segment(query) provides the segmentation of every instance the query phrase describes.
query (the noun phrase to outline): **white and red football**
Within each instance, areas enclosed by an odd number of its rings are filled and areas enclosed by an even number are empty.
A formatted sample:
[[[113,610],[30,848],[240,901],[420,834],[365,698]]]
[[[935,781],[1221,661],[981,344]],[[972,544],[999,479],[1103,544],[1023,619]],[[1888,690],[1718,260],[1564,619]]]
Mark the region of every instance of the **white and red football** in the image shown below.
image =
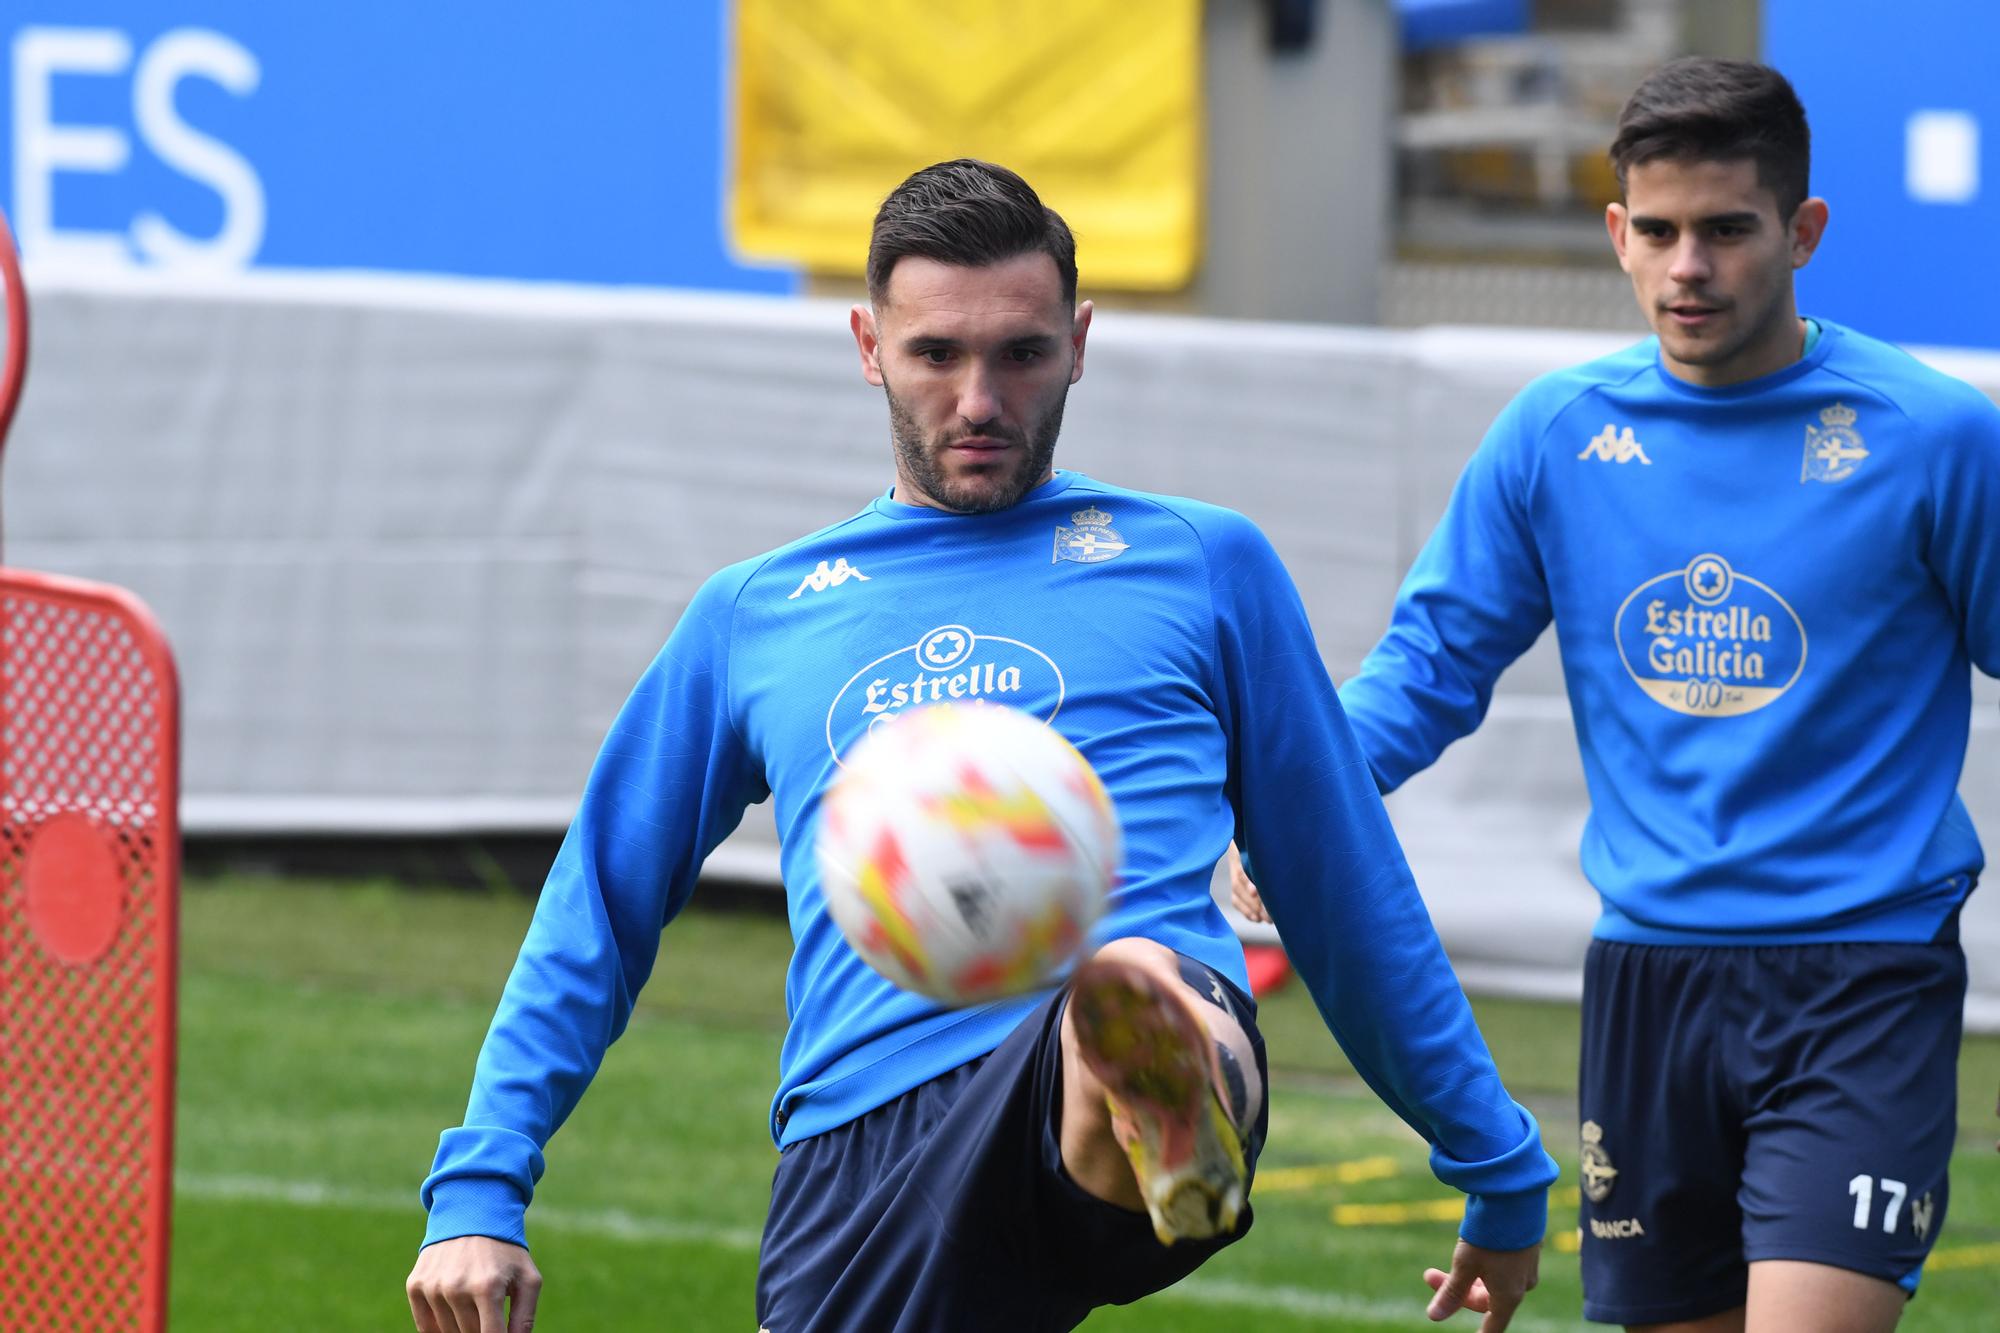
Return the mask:
[[[1048,986],[1074,960],[1104,909],[1122,857],[1122,837],[1113,802],[1087,759],[1053,728],[1019,710],[984,702],[916,708],[876,727],[843,758],[841,771],[823,797],[815,852],[827,908],[851,945],[871,965],[897,985],[958,1007]]]

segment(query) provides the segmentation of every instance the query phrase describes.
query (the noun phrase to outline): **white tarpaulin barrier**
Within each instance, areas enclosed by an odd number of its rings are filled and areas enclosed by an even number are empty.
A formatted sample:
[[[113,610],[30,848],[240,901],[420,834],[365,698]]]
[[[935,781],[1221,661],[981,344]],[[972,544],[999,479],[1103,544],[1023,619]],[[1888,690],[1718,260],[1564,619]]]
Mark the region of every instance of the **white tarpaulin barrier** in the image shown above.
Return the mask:
[[[715,569],[853,513],[891,480],[884,403],[860,379],[842,304],[358,278],[246,277],[225,288],[89,283],[30,275],[37,315],[34,367],[7,464],[5,502],[10,561],[129,586],[157,610],[184,666],[186,827],[191,832],[550,830],[566,823],[604,727],[700,582]],[[1489,330],[1363,330],[1138,316],[1100,311],[1084,380],[1073,392],[1058,462],[1120,484],[1199,497],[1243,510],[1264,527],[1296,575],[1335,677],[1349,675],[1384,626],[1397,582],[1494,412],[1534,374],[1614,349],[1621,339]],[[1503,680],[1487,725],[1390,802],[1436,919],[1470,986],[1571,995],[1596,902],[1575,865],[1585,797],[1551,635]],[[2000,840],[2000,690],[1983,678],[1964,793],[1989,841]],[[1965,922],[1980,1024],[2000,1027],[2000,898],[1977,894]],[[732,877],[777,879],[774,832],[760,810],[709,864]],[[2000,397],[2000,356],[1938,353],[1929,358]]]

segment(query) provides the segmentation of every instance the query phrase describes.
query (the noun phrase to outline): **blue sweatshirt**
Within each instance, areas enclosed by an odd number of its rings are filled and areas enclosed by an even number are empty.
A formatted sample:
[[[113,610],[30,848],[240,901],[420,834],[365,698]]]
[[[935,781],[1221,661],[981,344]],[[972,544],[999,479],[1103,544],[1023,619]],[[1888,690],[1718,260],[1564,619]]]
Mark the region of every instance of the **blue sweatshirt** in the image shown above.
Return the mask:
[[[1505,1092],[1442,950],[1320,657],[1294,586],[1264,536],[1239,514],[1191,501],[1143,495],[1060,472],[1013,509],[969,517],[880,499],[852,519],[719,573],[702,588],[611,728],[482,1048],[464,1126],[446,1131],[425,1189],[429,1242],[474,1233],[524,1244],[524,1212],[543,1166],[542,1148],[577,1102],[654,965],[662,928],[687,902],[704,859],[753,803],[773,796],[795,950],[785,987],[789,1019],[770,1127],[781,1146],[834,1128],[994,1048],[1042,996],[955,1011],[894,987],[851,951],[824,907],[811,850],[818,803],[842,752],[876,719],[917,704],[979,698],[1046,718],[1094,763],[1123,820],[1126,861],[1096,941],[1139,934],[1164,943],[1245,984],[1242,950],[1209,894],[1212,869],[1234,835],[1255,855],[1297,966],[1341,1045],[1377,1094],[1432,1143],[1437,1177],[1471,1195],[1462,1234],[1479,1245],[1510,1250],[1538,1242],[1545,1228],[1545,1190],[1556,1174],[1532,1117]]]
[[[1964,900],[1984,860],[1957,786],[1968,738],[1971,665],[2000,674],[2000,411],[1980,392],[1883,343],[1826,323],[1801,361],[1755,381],[1709,390],[1680,381],[1661,365],[1656,341],[1535,381],[1502,412],[1461,477],[1446,513],[1404,582],[1388,632],[1340,696],[1383,790],[1395,788],[1481,722],[1497,677],[1554,619],[1592,810],[1582,841],[1582,868],[1602,897],[1599,938],[1650,943],[1738,944],[1930,940]]]

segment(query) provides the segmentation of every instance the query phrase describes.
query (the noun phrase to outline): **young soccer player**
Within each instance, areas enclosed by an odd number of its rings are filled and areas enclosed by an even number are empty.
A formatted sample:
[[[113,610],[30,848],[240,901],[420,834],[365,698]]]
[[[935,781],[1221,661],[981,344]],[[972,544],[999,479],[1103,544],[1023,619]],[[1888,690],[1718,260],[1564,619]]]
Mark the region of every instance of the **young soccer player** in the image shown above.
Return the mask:
[[[1829,207],[1809,194],[1807,118],[1786,79],[1756,63],[1691,58],[1660,68],[1631,95],[1610,153],[1625,196],[1606,215],[1612,245],[1657,336],[1621,354],[1537,380],[1501,414],[1462,475],[1447,511],[1404,582],[1388,632],[1340,696],[1382,789],[1391,791],[1480,723],[1500,672],[1554,620],[1592,807],[1581,858],[1603,906],[1586,963],[1580,1098],[1583,1274],[1589,1318],[1662,1331],[1872,1333],[1894,1327],[1945,1218],[1965,971],[1955,923],[1984,859],[1956,787],[1968,740],[1971,665],[2000,674],[2000,411],[1979,392],[1855,331],[1797,313],[1792,279],[1821,242]],[[1256,894],[1238,880],[1235,901],[1256,916]]]
[[[1234,512],[1113,487],[1051,466],[1067,390],[1081,376],[1092,305],[1077,302],[1074,245],[1066,225],[1011,171],[964,159],[923,169],[892,191],[875,220],[868,265],[870,300],[850,317],[865,380],[886,392],[895,461],[895,487],[846,521],[718,573],[702,588],[612,727],[482,1049],[464,1126],[446,1131],[423,1192],[430,1228],[406,1290],[418,1330],[468,1333],[526,1329],[540,1291],[523,1224],[546,1144],[583,1092],[654,963],[661,929],[687,901],[704,858],[753,802],[775,798],[795,951],[771,1132],[780,1149],[759,1266],[755,1314],[770,1332],[1071,1329],[1097,1304],[1128,1302],[1172,1283],[1250,1227],[1246,1194],[1266,1125],[1263,1057],[1238,946],[1207,892],[1211,870],[1234,833],[1293,887],[1271,903],[1299,940],[1298,968],[1356,1066],[1385,1101],[1432,1142],[1435,1173],[1471,1196],[1449,1275],[1433,1270],[1435,1318],[1466,1305],[1495,1333],[1534,1283],[1553,1167],[1531,1117],[1506,1094],[1443,954],[1320,660],[1298,595],[1265,538]],[[1103,775],[1126,829],[1126,860],[1093,954],[1061,990],[954,1011],[897,989],[856,957],[826,914],[811,850],[818,802],[845,749],[899,707],[964,693],[971,681],[985,701],[1051,719]]]

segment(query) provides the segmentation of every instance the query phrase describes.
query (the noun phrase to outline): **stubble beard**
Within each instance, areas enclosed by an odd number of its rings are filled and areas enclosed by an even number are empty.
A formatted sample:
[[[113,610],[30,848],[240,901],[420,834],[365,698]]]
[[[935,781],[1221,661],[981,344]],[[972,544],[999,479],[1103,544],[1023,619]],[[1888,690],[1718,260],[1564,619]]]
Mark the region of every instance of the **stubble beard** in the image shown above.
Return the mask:
[[[1669,355],[1683,365],[1705,367],[1727,364],[1744,352],[1756,338],[1758,329],[1744,327],[1739,323],[1722,331],[1719,337],[1714,334],[1705,337],[1685,332],[1675,325],[1671,312],[1662,307],[1657,314],[1655,330]],[[1725,312],[1726,318],[1740,315],[1740,307],[1730,307]]]
[[[900,475],[941,509],[963,514],[994,513],[1016,505],[1049,473],[1066,403],[1067,385],[1049,411],[1032,423],[1026,437],[1026,448],[964,476],[949,476],[943,465],[951,441],[968,433],[958,428],[927,441],[914,416],[885,383],[895,454]]]
[[[1762,298],[1746,305],[1744,293],[1726,301],[1713,301],[1724,311],[1725,327],[1705,337],[1684,333],[1674,325],[1667,307],[1673,298],[1662,298],[1654,312],[1653,326],[1663,349],[1680,364],[1696,367],[1727,366],[1743,358],[1768,340],[1776,345],[1786,324],[1781,276],[1764,292],[1750,294]],[[1697,293],[1696,298],[1708,303],[1711,299],[1705,293]]]

